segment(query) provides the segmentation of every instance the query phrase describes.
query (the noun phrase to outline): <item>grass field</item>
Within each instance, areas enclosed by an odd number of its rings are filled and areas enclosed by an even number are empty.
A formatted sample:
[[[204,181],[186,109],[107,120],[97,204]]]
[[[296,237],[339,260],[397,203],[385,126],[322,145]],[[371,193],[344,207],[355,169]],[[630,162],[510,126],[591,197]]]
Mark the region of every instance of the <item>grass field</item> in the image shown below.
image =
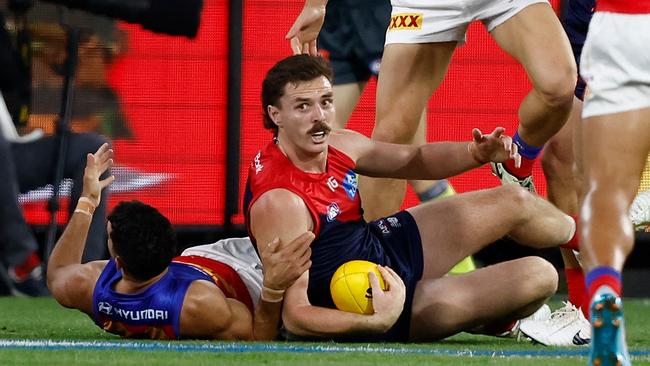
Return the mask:
[[[419,365],[585,365],[587,348],[561,348],[537,346],[516,340],[462,334],[437,343],[427,344],[362,344],[300,343],[204,342],[190,341],[176,342],[126,341],[105,333],[95,326],[89,318],[79,312],[62,308],[52,299],[30,299],[5,297],[0,299],[0,365],[245,365],[398,365],[402,366]],[[627,299],[625,305],[628,339],[635,365],[650,365],[650,301]]]

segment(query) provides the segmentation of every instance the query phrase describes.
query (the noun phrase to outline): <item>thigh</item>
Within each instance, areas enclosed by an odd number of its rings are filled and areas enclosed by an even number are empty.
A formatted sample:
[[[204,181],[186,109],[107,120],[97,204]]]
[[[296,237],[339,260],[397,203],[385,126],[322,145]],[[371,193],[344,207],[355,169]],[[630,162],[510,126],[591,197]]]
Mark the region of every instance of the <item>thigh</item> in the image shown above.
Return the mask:
[[[377,94],[377,122],[373,136],[386,141],[400,143],[410,143],[417,130],[421,116],[431,94],[439,85],[443,79],[456,46],[456,42],[447,42],[443,43],[407,44],[388,44],[385,49],[379,74]]]
[[[545,2],[528,6],[493,29],[490,33],[499,46],[506,52],[512,56],[523,66],[532,82],[536,88],[548,89],[553,88],[557,80],[561,79],[570,84],[574,79],[576,74],[572,51],[567,36],[551,6]]]
[[[637,191],[641,174],[645,165],[647,155],[650,151],[650,108],[646,108],[622,113],[585,118],[582,130],[582,161],[585,184],[590,188],[597,188],[597,181],[622,189],[624,194],[630,200],[629,204]]]
[[[445,199],[425,203],[407,210],[414,218],[419,229],[423,250],[424,265],[423,278],[437,278],[443,276],[457,263],[468,255],[474,254],[484,247],[498,240],[508,234],[521,219],[521,195],[519,187],[507,185],[490,189],[458,194]]]

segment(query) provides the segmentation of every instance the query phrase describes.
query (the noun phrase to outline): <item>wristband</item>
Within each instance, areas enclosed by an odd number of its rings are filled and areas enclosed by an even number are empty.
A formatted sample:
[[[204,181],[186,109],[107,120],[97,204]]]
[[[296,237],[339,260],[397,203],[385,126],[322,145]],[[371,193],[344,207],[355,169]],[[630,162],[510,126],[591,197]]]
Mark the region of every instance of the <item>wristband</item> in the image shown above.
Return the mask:
[[[78,208],[74,210],[74,213],[81,213],[90,217],[92,217],[92,215],[89,211],[82,209]]]
[[[96,208],[95,204],[89,199],[85,197],[80,197],[78,200],[77,207],[75,211],[75,212],[78,210],[86,212],[90,215],[94,214],[94,212]]]
[[[475,154],[471,148],[474,143],[473,141],[468,143],[467,148],[468,151],[476,163],[477,163],[482,166],[483,165],[489,162],[490,161],[482,161],[477,158]]]
[[[261,294],[261,299],[264,301],[272,303],[278,303],[282,301],[283,301],[284,295],[285,290],[281,290],[273,289],[263,286]]]

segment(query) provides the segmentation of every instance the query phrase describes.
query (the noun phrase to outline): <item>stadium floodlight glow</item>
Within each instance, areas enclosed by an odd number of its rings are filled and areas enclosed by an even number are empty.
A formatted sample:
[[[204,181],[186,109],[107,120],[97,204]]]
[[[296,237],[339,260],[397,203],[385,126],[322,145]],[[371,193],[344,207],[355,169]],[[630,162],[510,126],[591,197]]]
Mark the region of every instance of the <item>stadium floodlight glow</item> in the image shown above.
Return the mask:
[[[154,32],[184,36],[192,38],[196,36],[199,26],[203,0],[43,0],[47,2],[65,6],[69,8],[77,9],[141,25],[146,29]],[[32,4],[34,0],[10,0],[10,6],[14,9],[26,9]]]

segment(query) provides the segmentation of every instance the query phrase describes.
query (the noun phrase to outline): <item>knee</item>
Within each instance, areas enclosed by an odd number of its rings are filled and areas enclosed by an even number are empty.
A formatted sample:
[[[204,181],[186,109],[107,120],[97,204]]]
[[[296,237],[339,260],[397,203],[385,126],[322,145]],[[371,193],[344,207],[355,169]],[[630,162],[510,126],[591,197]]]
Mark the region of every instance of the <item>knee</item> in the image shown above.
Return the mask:
[[[499,190],[498,195],[504,202],[510,202],[515,205],[517,210],[522,210],[522,209],[533,204],[535,197],[528,191],[519,185],[517,184],[507,184],[496,188]]]
[[[522,282],[526,285],[528,290],[532,293],[529,295],[537,300],[543,300],[550,297],[556,293],[559,279],[557,271],[551,263],[540,257],[532,256],[530,257],[521,258],[522,263],[521,267],[524,272],[520,276]]]
[[[572,104],[577,77],[575,66],[567,66],[564,71],[553,70],[543,77],[541,81],[535,84],[534,88],[540,95],[546,104],[554,108],[570,108]]]
[[[546,177],[551,178],[561,177],[562,178],[571,178],[573,174],[573,155],[571,149],[571,143],[559,140],[554,136],[545,146],[543,155],[541,161],[541,165]]]
[[[372,134],[372,139],[374,140],[391,143],[402,144],[411,144],[416,134],[419,123],[419,117],[414,119],[404,118],[404,116],[396,117],[378,120]]]

